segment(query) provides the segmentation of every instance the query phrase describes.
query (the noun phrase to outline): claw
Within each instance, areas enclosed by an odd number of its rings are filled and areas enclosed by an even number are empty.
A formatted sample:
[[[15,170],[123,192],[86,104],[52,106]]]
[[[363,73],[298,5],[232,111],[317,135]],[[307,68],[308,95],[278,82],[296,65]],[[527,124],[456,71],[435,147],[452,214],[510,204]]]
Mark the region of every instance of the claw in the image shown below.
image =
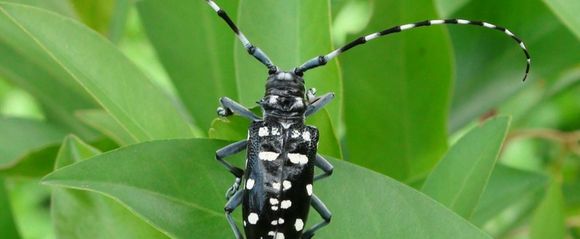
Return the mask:
[[[226,195],[225,193],[226,200],[229,200],[238,190],[240,186],[241,180],[241,178],[236,178],[236,179],[233,185],[227,190]]]
[[[222,117],[226,117],[232,115],[233,113],[232,111],[226,108],[220,107],[219,108],[218,106],[217,111],[218,116]]]

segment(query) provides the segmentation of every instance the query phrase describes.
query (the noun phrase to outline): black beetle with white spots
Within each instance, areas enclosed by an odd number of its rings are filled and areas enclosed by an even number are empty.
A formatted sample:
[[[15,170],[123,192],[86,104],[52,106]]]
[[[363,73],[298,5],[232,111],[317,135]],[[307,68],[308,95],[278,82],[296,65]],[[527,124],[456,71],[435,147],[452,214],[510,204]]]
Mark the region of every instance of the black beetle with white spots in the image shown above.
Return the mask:
[[[236,178],[234,184],[226,193],[227,203],[225,207],[225,213],[236,239],[244,238],[231,214],[241,204],[243,212],[243,226],[246,239],[305,239],[312,238],[315,232],[330,223],[331,212],[313,191],[313,183],[332,174],[333,166],[323,157],[317,153],[319,133],[315,127],[304,125],[305,118],[315,113],[335,98],[333,93],[328,93],[318,98],[314,89],[305,90],[303,75],[306,71],[324,65],[342,53],[367,42],[387,35],[420,27],[447,24],[472,25],[500,31],[515,40],[524,52],[527,60],[524,81],[530,69],[530,56],[522,40],[506,28],[485,22],[460,19],[429,20],[397,26],[361,37],[327,54],[316,57],[289,71],[282,71],[274,64],[263,51],[251,44],[226,13],[213,0],[207,0],[208,4],[227,24],[234,32],[248,52],[268,68],[265,96],[258,102],[263,112],[263,119],[257,116],[245,107],[226,97],[220,99],[221,107],[218,108],[218,116],[225,117],[236,114],[253,121],[248,131],[248,138],[219,149],[216,153],[216,159],[224,165]],[[242,169],[234,166],[223,159],[247,150],[246,168]],[[310,206],[319,213],[323,220],[315,224],[310,229],[305,227]],[[314,167],[320,168],[324,173],[314,176]]]

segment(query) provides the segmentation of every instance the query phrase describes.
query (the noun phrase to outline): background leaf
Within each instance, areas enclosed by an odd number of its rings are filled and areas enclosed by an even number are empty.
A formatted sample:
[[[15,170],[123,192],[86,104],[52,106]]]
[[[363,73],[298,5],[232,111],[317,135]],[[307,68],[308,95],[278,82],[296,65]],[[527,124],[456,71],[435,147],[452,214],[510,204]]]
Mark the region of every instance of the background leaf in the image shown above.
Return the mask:
[[[227,143],[220,141],[199,139],[158,141],[141,144],[110,152],[56,171],[43,180],[47,184],[100,192],[118,200],[175,238],[230,238],[231,233],[223,215],[224,200],[222,195],[233,179],[224,168],[212,159],[215,150]],[[362,238],[382,238],[386,237],[399,238],[490,238],[490,237],[434,201],[410,188],[391,179],[343,161],[331,160],[335,167],[335,174],[329,179],[317,185],[315,191],[333,212],[333,224],[316,234],[320,238],[352,238],[356,235]],[[127,168],[139,168],[140,170],[127,174]],[[230,161],[241,160],[243,154]],[[312,221],[321,220],[313,216]]]
[[[498,156],[503,142],[506,136],[510,121],[510,117],[499,117],[490,120],[480,127],[473,129],[452,146],[445,156],[432,171],[425,182],[421,190],[423,192],[465,218],[469,219],[477,206],[481,196],[484,192]]]
[[[204,131],[208,130],[211,122],[215,116],[214,112],[218,106],[219,98],[225,95],[235,100],[238,95],[236,89],[233,61],[234,34],[208,5],[206,1],[174,0],[176,1],[149,0],[137,2],[137,6],[146,31],[163,65],[169,74],[180,96],[198,127]],[[226,10],[230,16],[236,17],[237,1],[219,1],[220,6]]]
[[[503,164],[497,164],[490,178],[487,186],[479,201],[478,205],[470,219],[475,225],[482,226],[489,220],[496,216],[509,207],[537,193],[541,190],[545,189],[549,181],[547,176],[502,165]]]
[[[91,192],[86,192],[69,189],[54,188],[52,194],[52,208],[51,210],[56,232],[57,238],[168,238],[158,231],[154,229],[125,208],[115,202],[111,199]],[[86,144],[79,139],[73,136],[69,136],[64,141],[58,155],[56,162],[56,169],[70,165],[85,159],[100,154],[98,150]]]
[[[19,159],[30,153],[60,142],[65,135],[63,131],[51,125],[39,121],[13,118],[0,118],[0,169],[6,169],[12,167],[17,164]]]
[[[253,44],[263,50],[278,67],[288,71],[319,55],[326,54],[333,50],[330,34],[330,5],[328,0],[311,1],[307,0],[281,1],[255,0],[249,1],[241,0],[238,18],[239,27]],[[264,85],[268,75],[265,67],[251,56],[247,52],[238,42],[235,46],[235,62],[239,96],[241,103],[249,107],[254,106],[256,101],[264,96]],[[342,122],[341,112],[342,102],[342,80],[337,61],[331,61],[326,66],[306,72],[304,77],[307,88],[317,88],[320,95],[329,92],[336,92],[336,99],[326,107],[330,114],[332,123],[339,128]]]
[[[19,234],[13,219],[12,211],[5,186],[4,178],[0,177],[0,230],[2,233],[3,238],[12,239],[16,239],[20,238]]]
[[[121,125],[112,117],[106,112],[101,110],[87,110],[85,111],[80,111],[76,114],[85,124],[89,125],[97,130],[104,135],[109,137],[121,145],[127,145],[132,144],[138,141]]]
[[[580,39],[580,19],[577,15],[578,12],[580,12],[580,3],[576,1],[570,0],[542,0],[558,17],[576,36],[577,39]]]
[[[521,90],[527,88],[536,81],[543,88],[542,84],[550,85],[556,80],[560,78],[562,72],[577,66],[580,61],[580,45],[577,39],[541,1],[514,0],[509,2],[497,0],[489,1],[471,1],[450,17],[481,19],[506,27],[523,39],[532,56],[532,65],[530,79],[524,85],[521,81],[525,68],[525,58],[521,50],[513,40],[501,33],[474,28],[449,28],[454,48],[457,80],[453,95],[453,101],[449,124],[450,132],[454,132],[485,113],[496,108],[500,103],[511,97]],[[518,9],[517,18],[512,11]]]
[[[553,182],[549,187],[543,200],[540,204],[535,212],[531,223],[530,238],[534,239],[563,238],[566,236],[563,206],[563,200],[561,188],[561,183]]]
[[[158,138],[171,138],[190,137],[194,134],[181,112],[177,111],[174,104],[169,97],[162,92],[141,72],[110,44],[97,35],[86,28],[66,18],[38,9],[10,4],[1,4],[0,9],[0,34],[13,39],[25,39],[18,45],[34,49],[51,63],[59,66],[58,70],[67,74],[68,78],[79,84],[86,90],[121,124],[133,135],[140,140],[148,140]],[[51,29],[61,29],[55,32]],[[42,25],[36,24],[43,21]]]
[[[431,27],[390,36],[385,39],[376,40],[343,55],[340,60],[344,69],[345,95],[346,143],[348,155],[348,160],[390,176],[400,180],[409,180],[415,177],[424,177],[446,151],[446,130],[447,108],[449,103],[452,72],[452,58],[449,40],[442,27]],[[393,26],[437,17],[432,1],[374,1],[374,16],[361,35],[368,34]]]

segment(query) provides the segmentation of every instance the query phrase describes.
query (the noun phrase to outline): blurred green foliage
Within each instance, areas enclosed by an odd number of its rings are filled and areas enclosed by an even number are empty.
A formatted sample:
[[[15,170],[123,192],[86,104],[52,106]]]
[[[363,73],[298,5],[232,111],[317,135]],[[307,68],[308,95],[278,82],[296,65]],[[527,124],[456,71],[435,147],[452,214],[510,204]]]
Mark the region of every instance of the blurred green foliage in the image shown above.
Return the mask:
[[[321,130],[320,152],[335,159],[336,175],[316,185],[316,192],[334,213],[333,223],[319,232],[316,238],[580,238],[580,16],[580,2],[572,0],[435,0],[431,1],[359,0],[224,1],[216,1],[234,17],[247,37],[286,70],[317,55],[324,54],[358,36],[408,22],[440,18],[459,18],[483,20],[508,28],[523,39],[533,58],[530,80],[522,84],[524,58],[519,48],[502,33],[469,26],[430,27],[402,33],[372,42],[346,53],[324,67],[305,74],[307,87],[317,87],[319,94],[333,91],[338,95],[333,104],[307,121]],[[262,94],[266,71],[247,55],[228,28],[202,0],[161,0],[2,0],[0,8],[0,238],[130,238],[231,238],[223,213],[223,193],[233,179],[213,159],[214,151],[227,142],[245,138],[248,123],[241,118],[215,119],[219,96],[227,96],[253,108]],[[313,212],[309,225],[319,219]],[[242,164],[242,155],[231,161]]]

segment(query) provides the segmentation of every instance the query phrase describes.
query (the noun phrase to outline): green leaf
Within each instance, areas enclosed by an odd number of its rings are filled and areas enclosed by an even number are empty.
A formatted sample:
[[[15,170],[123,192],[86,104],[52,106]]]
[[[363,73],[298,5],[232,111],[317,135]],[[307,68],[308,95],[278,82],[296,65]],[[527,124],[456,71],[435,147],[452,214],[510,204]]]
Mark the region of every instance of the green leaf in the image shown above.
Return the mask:
[[[148,36],[177,90],[179,95],[189,111],[197,126],[204,131],[208,130],[215,115],[215,111],[218,106],[219,98],[223,96],[227,96],[233,99],[237,98],[233,61],[234,34],[208,5],[206,1],[177,0],[173,1],[155,0],[137,1],[139,13]],[[237,7],[237,1],[219,1],[220,6],[227,10],[230,15],[234,17]]]
[[[580,59],[578,40],[541,1],[514,0],[510,1],[491,0],[487,1],[473,1],[449,17],[456,17],[474,19],[481,19],[505,27],[523,39],[531,55],[532,67],[529,81],[521,82],[525,68],[525,57],[517,43],[503,33],[479,28],[455,26],[449,27],[454,47],[457,81],[454,89],[451,113],[450,132],[454,132],[485,113],[496,108],[503,102],[531,84],[538,79],[539,87],[548,87],[561,77],[562,73],[577,66]],[[518,13],[513,15],[513,9],[518,9]],[[553,56],[557,52],[558,57]]]
[[[350,161],[385,174],[400,180],[404,180],[425,175],[436,163],[446,151],[446,127],[452,75],[452,58],[449,40],[442,27],[431,27],[398,34],[375,40],[342,55],[340,60],[344,70],[345,97],[346,141]],[[374,1],[375,13],[370,23],[362,34],[369,34],[392,26],[436,17],[435,10],[432,2],[405,1],[391,1]]]
[[[318,149],[319,153],[342,159],[342,153],[337,136],[334,132],[328,111],[323,109],[306,119],[306,124],[314,126],[319,130],[320,134]],[[210,138],[215,139],[238,141],[246,138],[250,123],[247,119],[237,116],[234,116],[226,118],[216,118],[212,124],[212,126],[209,131]],[[254,108],[253,111],[256,112],[258,108]]]
[[[278,67],[288,71],[319,55],[326,54],[333,50],[330,34],[330,5],[328,0],[320,0],[316,1],[306,0],[282,1],[254,0],[240,0],[240,5],[238,21],[241,30],[253,44],[263,50]],[[241,44],[236,42],[235,62],[239,96],[241,103],[249,107],[254,106],[256,101],[264,96],[264,85],[268,76],[266,67],[250,56]],[[307,88],[316,88],[321,95],[327,92],[335,92],[337,98],[325,108],[330,112],[332,124],[339,126],[342,122],[342,80],[337,61],[331,61],[326,66],[306,72],[304,77]]]
[[[55,143],[36,149],[30,151],[17,158],[14,163],[6,167],[0,167],[0,175],[3,175],[13,177],[17,176],[22,177],[36,178],[37,179],[44,176],[53,171],[53,167],[55,159],[59,149],[60,143]],[[63,139],[60,137],[59,141]]]
[[[177,140],[155,141],[131,146],[101,155],[56,171],[46,177],[44,183],[52,185],[100,192],[121,202],[126,206],[174,238],[231,238],[232,234],[226,222],[223,212],[225,201],[223,197],[225,191],[233,181],[233,177],[218,163],[212,160],[215,150],[225,145],[227,142],[205,139],[193,139],[189,140]],[[463,219],[424,195],[394,180],[368,170],[340,160],[330,160],[335,166],[335,173],[331,178],[316,185],[315,192],[333,212],[333,222],[317,234],[319,238],[482,238],[491,238]],[[229,161],[235,162],[244,158],[241,154]],[[312,222],[319,222],[319,217],[313,217]]]
[[[524,200],[534,197],[538,192],[546,187],[549,181],[547,176],[502,165],[503,164],[497,164],[482,195],[476,208],[470,220],[474,225],[482,226],[488,221],[501,213],[509,207]]]
[[[447,17],[451,15],[460,9],[471,1],[472,0],[435,0],[436,5],[439,13],[444,17]]]
[[[70,19],[39,9],[11,4],[0,4],[0,35],[14,42],[20,40],[17,45],[23,48],[29,48],[53,66],[59,66],[55,70],[66,73],[68,79],[67,84],[78,84],[92,96],[106,110],[135,137],[141,141],[155,139],[191,137],[193,133],[185,118],[178,110],[170,98],[159,89],[133,64],[121,53],[99,35]]]
[[[554,181],[550,185],[544,198],[534,213],[531,224],[530,235],[530,239],[561,239],[565,238],[566,232],[565,218],[563,200],[561,185],[560,183]]]
[[[80,111],[76,114],[80,119],[80,120],[89,125],[97,130],[101,133],[109,137],[121,145],[127,145],[136,143],[137,141],[129,132],[112,117],[107,112],[100,110],[87,110],[85,111]]]
[[[16,239],[20,238],[16,225],[13,218],[12,211],[7,191],[5,185],[4,179],[0,176],[0,229],[3,238],[12,239]]]
[[[168,238],[160,232],[151,227],[128,210],[109,198],[91,192],[87,192],[68,189],[54,188],[52,195],[52,206],[51,211],[56,233],[58,238]],[[57,169],[70,165],[99,154],[98,150],[86,144],[74,136],[70,136],[65,139],[59,152],[56,162],[55,168]]]
[[[575,34],[577,39],[580,39],[580,19],[577,15],[580,10],[580,2],[572,0],[542,0],[566,26]]]
[[[14,118],[0,118],[0,170],[6,170],[18,164],[20,159],[27,154],[42,149],[46,147],[60,142],[66,133],[58,128],[40,121]]]
[[[472,130],[451,147],[449,151],[433,170],[425,182],[421,191],[430,196],[463,217],[469,219],[477,206],[480,198],[485,189],[497,159],[503,142],[506,136],[510,121],[510,117],[498,117],[487,122],[482,126]]]

